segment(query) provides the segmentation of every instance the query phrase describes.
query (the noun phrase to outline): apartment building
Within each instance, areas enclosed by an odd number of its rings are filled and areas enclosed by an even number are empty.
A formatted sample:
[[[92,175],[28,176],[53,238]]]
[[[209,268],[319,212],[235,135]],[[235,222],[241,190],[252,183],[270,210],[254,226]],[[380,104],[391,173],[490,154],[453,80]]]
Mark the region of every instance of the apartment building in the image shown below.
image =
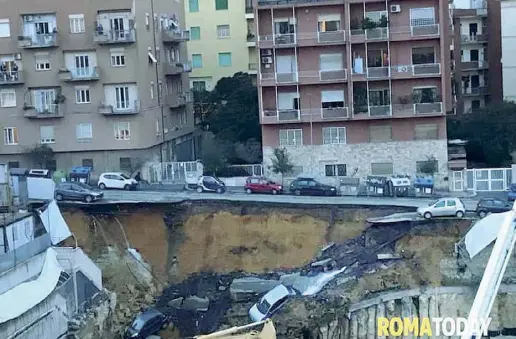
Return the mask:
[[[322,0],[318,1],[296,0],[281,1],[271,0],[255,0],[255,19],[257,25],[260,66],[258,81],[264,160],[270,166],[274,148],[286,147],[295,167],[294,174],[303,173],[331,177],[353,176],[363,178],[369,175],[416,175],[427,161],[438,161],[437,185],[442,185],[448,170],[447,163],[446,112],[452,109],[449,63],[449,21],[448,2],[444,0],[406,0],[390,1],[368,0]]]
[[[468,113],[481,108],[490,103],[499,103],[502,99],[501,54],[501,36],[500,32],[501,22],[500,1],[472,0],[455,0],[450,6],[453,21],[452,32],[453,36],[451,49],[453,60],[452,64],[453,76],[452,80],[456,103],[455,111],[457,114]]]
[[[12,167],[32,165],[24,152],[38,144],[46,144],[52,148],[55,154],[54,160],[46,164],[47,168],[67,170],[74,166],[91,166],[97,174],[108,169],[129,171],[136,163],[144,161],[193,160],[194,156],[192,136],[194,125],[190,93],[188,91],[188,72],[192,69],[187,61],[186,42],[190,35],[184,28],[184,8],[180,1],[153,0],[71,1],[66,2],[51,0],[43,2],[20,0],[5,5],[0,14],[0,109],[2,116],[3,141],[0,146],[0,162],[9,163]]]
[[[501,38],[502,54],[501,61],[502,65],[503,87],[503,96],[504,100],[516,102],[516,58],[514,57],[516,54],[516,19],[516,0],[501,0]]]
[[[219,80],[224,77],[230,77],[239,72],[245,72],[253,75],[257,75],[257,65],[256,38],[252,0],[185,0],[185,8],[186,26],[191,32],[188,48],[189,57],[193,68],[190,77],[190,88],[211,91]]]

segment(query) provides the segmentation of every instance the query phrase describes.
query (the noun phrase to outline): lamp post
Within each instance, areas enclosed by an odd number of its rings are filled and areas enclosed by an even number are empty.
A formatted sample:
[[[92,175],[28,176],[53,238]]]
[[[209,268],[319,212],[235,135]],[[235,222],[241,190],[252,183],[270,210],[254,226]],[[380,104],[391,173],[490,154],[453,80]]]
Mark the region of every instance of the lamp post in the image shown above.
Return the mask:
[[[310,145],[313,146],[313,130],[312,113],[312,108],[311,101],[312,103],[311,97],[311,93],[308,94],[309,100],[309,104],[310,126]]]

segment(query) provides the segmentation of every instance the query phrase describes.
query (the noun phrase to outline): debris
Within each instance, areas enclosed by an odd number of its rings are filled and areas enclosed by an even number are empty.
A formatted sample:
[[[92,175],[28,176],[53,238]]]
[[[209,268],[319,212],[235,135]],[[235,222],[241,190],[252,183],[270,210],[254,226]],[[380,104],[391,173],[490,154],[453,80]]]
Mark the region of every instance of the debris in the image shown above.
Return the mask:
[[[134,294],[132,295],[136,294],[136,290],[134,285],[130,284],[127,284],[126,286],[128,291],[132,294]]]
[[[380,260],[388,260],[397,259],[401,259],[401,256],[388,253],[383,253],[381,254],[377,254],[377,259]]]
[[[180,297],[175,299],[174,299],[168,302],[168,305],[171,307],[178,309],[180,309],[183,302],[184,298]]]
[[[331,242],[331,243],[321,249],[318,255],[318,257],[322,257],[326,251],[327,251],[332,248],[336,245],[335,242]]]
[[[240,301],[247,300],[248,298],[257,294],[262,294],[267,292],[275,287],[280,284],[280,281],[274,280],[270,280],[262,279],[254,277],[247,277],[233,280],[230,286],[230,293],[232,301]]]
[[[210,302],[208,298],[203,298],[196,296],[191,296],[186,298],[183,302],[182,309],[186,310],[197,311],[205,312],[208,311],[209,306]]]

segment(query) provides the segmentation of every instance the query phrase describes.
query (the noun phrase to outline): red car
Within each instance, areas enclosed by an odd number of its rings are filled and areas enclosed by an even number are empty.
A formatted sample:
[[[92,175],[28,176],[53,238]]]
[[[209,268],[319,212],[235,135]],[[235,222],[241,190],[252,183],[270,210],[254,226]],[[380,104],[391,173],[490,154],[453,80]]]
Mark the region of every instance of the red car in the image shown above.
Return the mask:
[[[277,194],[283,192],[283,187],[264,177],[249,177],[246,181],[245,190],[248,194],[255,193],[268,193]]]

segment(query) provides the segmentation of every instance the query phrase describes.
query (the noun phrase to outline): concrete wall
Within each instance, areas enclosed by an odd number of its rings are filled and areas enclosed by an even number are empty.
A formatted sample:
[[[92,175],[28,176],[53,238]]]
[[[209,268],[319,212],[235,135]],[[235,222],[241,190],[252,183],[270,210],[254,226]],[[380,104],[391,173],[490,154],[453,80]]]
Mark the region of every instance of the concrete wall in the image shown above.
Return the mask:
[[[18,282],[19,283],[31,277],[25,275],[37,269],[31,265],[38,265],[32,263],[33,257],[45,251],[51,245],[50,236],[47,232],[43,236],[38,237],[15,250],[4,254],[0,256],[0,272],[5,272],[13,268],[18,271],[20,266],[24,268],[19,272],[26,277],[25,279]],[[3,288],[1,286],[5,283],[2,276],[0,276],[0,292]],[[10,285],[10,289],[16,285]],[[38,273],[42,270],[40,266]],[[14,271],[9,271],[8,274]]]
[[[0,294],[1,294],[14,287],[26,281],[34,278],[38,276],[41,272],[44,262],[45,262],[46,252],[33,256],[29,259],[24,262],[20,263],[11,269],[0,274]],[[4,262],[5,258],[0,257],[0,262]],[[49,246],[50,244],[50,237],[47,237]]]
[[[502,63],[503,85],[503,96],[505,100],[516,101],[516,88],[513,83],[516,83],[516,60],[514,56],[516,53],[516,21],[512,19],[516,16],[516,1],[512,0],[501,1],[501,16],[502,14],[501,23],[502,49]]]

